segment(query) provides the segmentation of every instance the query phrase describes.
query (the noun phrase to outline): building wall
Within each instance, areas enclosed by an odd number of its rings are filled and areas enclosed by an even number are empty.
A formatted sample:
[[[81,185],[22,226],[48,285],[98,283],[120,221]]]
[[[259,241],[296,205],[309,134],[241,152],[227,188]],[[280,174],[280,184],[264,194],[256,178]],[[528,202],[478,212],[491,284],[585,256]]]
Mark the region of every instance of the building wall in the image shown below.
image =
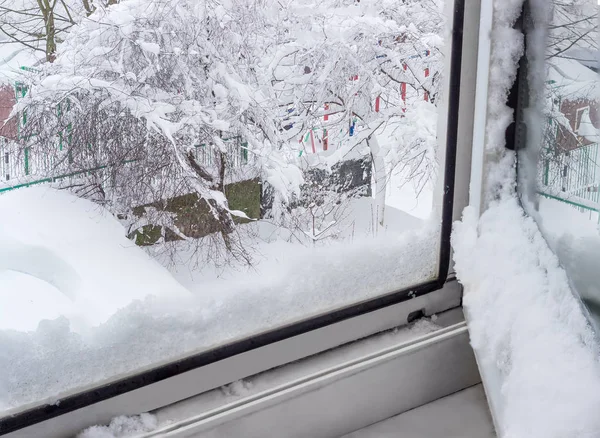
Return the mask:
[[[560,112],[569,120],[572,130],[575,132],[577,119],[577,111],[586,107],[589,107],[590,111],[590,118],[594,126],[598,129],[600,129],[600,106],[598,102],[594,100],[588,99],[569,100],[565,98],[560,105]],[[580,136],[574,137],[570,132],[563,132],[559,131],[557,140],[562,150],[572,150],[583,145],[588,145],[591,143]]]
[[[15,95],[15,91],[13,87],[9,85],[0,85],[0,137],[3,137],[15,140],[17,139],[17,120],[13,118],[12,120],[7,120],[16,102]]]

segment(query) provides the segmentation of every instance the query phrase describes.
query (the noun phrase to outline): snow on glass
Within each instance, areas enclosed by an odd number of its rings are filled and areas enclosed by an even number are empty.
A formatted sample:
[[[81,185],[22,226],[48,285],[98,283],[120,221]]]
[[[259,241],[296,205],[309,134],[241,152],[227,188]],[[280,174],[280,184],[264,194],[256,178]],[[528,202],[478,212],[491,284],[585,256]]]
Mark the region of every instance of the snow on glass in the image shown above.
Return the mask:
[[[0,23],[11,23],[15,34],[2,37],[0,77],[20,90],[7,123],[13,127],[0,143],[0,200],[0,411],[15,412],[27,404],[57,401],[66,394],[213,347],[432,279],[437,273],[440,217],[436,200],[437,162],[444,159],[436,137],[437,111],[440,93],[444,22],[441,1],[343,0],[280,2],[269,1],[123,0],[116,2],[61,1],[73,20],[59,23],[60,37],[45,34],[44,16],[33,1],[19,0],[40,15],[36,32],[45,37],[24,47],[19,40],[31,28],[18,28],[23,17],[0,4]],[[97,433],[114,434],[131,422],[120,421]],[[147,419],[133,419],[132,427],[146,427]],[[30,63],[25,70],[11,60]]]

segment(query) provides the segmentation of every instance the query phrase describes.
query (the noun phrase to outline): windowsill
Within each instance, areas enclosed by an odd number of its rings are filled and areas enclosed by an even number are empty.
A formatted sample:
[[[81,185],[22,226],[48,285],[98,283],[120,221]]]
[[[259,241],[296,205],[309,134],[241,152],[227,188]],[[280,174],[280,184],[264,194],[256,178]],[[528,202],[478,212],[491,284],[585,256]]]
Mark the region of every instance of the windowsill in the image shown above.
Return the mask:
[[[167,422],[177,423],[201,412],[206,412],[247,397],[264,392],[285,384],[325,370],[343,362],[349,362],[404,342],[409,342],[427,334],[433,334],[439,330],[465,320],[461,308],[455,308],[436,315],[435,322],[428,318],[418,321],[410,325],[380,333],[286,365],[247,378],[158,410],[156,414],[161,425]]]

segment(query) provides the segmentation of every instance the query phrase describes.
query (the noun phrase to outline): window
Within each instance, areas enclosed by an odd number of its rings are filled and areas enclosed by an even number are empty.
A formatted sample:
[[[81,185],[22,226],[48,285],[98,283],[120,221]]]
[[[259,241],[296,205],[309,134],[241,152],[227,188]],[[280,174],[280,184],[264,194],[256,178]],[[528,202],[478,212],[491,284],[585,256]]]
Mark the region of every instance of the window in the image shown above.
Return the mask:
[[[110,384],[114,395],[228,356],[440,289],[448,275],[458,119],[463,1],[444,5],[441,0],[415,0],[380,4],[379,0],[276,3],[258,9],[252,1],[199,3],[195,0],[123,0],[100,13],[88,11],[64,31],[64,42],[50,46],[46,37],[38,41],[46,57],[31,53],[31,64],[44,63],[44,69],[24,70],[18,107],[27,116],[17,148],[26,161],[0,196],[0,242],[6,241],[0,261],[0,388],[0,431],[9,431],[78,405],[101,400]],[[22,18],[17,11],[9,16],[16,33]],[[438,134],[438,122],[448,130]]]
[[[527,62],[521,72],[521,82],[526,82],[528,73],[538,72],[529,76],[529,94],[521,98],[520,116],[522,129],[517,141],[519,145],[519,187],[524,206],[537,221],[545,237],[569,275],[573,287],[579,294],[597,328],[600,321],[600,277],[598,266],[600,250],[600,77],[598,70],[600,59],[598,25],[599,6],[595,0],[585,0],[577,2],[550,2],[550,19],[547,23],[540,12],[532,3],[527,25],[528,35]],[[545,46],[540,46],[540,28],[547,32]],[[534,112],[526,111],[527,101]]]

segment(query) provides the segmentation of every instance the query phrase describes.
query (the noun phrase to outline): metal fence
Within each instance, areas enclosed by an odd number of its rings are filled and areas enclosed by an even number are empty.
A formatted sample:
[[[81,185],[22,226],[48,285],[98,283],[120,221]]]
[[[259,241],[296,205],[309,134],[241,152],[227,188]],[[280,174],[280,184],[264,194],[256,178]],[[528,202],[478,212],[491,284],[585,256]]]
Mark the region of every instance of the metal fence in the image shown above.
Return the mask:
[[[598,143],[585,145],[569,150],[562,150],[555,140],[546,145],[541,158],[541,166],[539,167],[538,180],[539,193],[543,196],[563,202],[581,211],[590,213],[590,219],[600,221],[600,148]]]
[[[38,184],[58,181],[91,172],[100,172],[109,167],[110,157],[96,147],[89,145],[89,157],[83,157],[83,162],[95,163],[84,169],[73,169],[70,153],[71,133],[71,124],[62,132],[57,133],[56,146],[58,154],[49,154],[42,151],[37,151],[35,147],[23,147],[16,141],[0,137],[0,193],[19,188]],[[228,169],[238,169],[246,167],[254,162],[255,158],[253,154],[249,154],[248,145],[239,135],[223,140],[227,148]],[[213,145],[200,144],[191,151],[197,161],[204,166],[210,168],[218,165],[217,150]],[[16,101],[22,99],[27,93],[27,86],[17,81],[14,86]],[[22,132],[23,127],[27,122],[27,114],[24,110],[17,118],[17,132]],[[59,117],[70,110],[70,103],[67,98],[65,105],[58,104],[56,110]],[[36,71],[26,67],[21,68],[27,71]],[[172,173],[164,177],[174,177]],[[129,160],[129,164],[137,160]]]
[[[61,148],[61,142],[57,144],[59,154],[51,155],[38,151],[33,148],[24,148],[15,142],[0,139],[0,193],[28,186],[59,181],[92,172],[100,172],[108,167],[109,157],[105,156],[95,149],[90,151],[90,163],[99,163],[84,169],[77,170],[70,167],[69,153],[68,148]],[[224,140],[227,147],[228,169],[239,170],[254,164],[255,156],[249,152],[247,143],[238,138]],[[210,169],[218,165],[217,153],[214,147],[203,144],[193,149],[192,153],[197,161],[202,165]],[[171,172],[164,175],[164,178],[178,177]],[[135,164],[136,160],[131,160],[127,163]]]

